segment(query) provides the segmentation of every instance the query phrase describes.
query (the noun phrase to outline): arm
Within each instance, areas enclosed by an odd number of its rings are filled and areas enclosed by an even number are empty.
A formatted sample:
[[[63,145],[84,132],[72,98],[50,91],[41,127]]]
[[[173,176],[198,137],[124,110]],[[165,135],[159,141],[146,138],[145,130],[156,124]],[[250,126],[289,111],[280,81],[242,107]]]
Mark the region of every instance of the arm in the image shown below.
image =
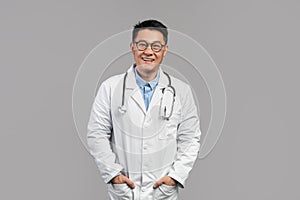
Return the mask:
[[[99,170],[102,177],[105,183],[109,183],[115,176],[119,175],[123,168],[120,164],[116,163],[116,156],[111,147],[110,143],[110,139],[112,131],[112,125],[110,103],[110,88],[106,80],[100,87],[96,96],[94,102],[92,106],[90,117],[88,124],[88,129],[87,138],[88,148],[90,153],[93,157]]]
[[[168,175],[173,179],[177,181],[182,188],[185,187],[185,183],[197,157],[200,146],[200,137],[201,135],[199,118],[198,117],[197,108],[195,105],[191,89],[189,86],[184,96],[184,100],[182,102],[182,114],[181,121],[178,128],[177,145],[178,146],[177,151],[177,155],[172,167]]]

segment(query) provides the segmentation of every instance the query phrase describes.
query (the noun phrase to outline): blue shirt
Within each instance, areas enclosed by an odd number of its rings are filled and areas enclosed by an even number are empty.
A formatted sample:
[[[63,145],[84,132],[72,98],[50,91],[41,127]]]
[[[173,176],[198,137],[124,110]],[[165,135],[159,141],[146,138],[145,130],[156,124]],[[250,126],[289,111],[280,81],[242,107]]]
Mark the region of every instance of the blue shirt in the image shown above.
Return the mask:
[[[151,80],[149,83],[142,79],[137,72],[136,68],[135,66],[134,70],[136,78],[136,82],[139,87],[143,97],[146,109],[147,111],[149,106],[149,105],[153,95],[155,89],[158,84],[159,79],[160,75],[160,70],[158,70],[157,77],[156,75],[155,79]]]

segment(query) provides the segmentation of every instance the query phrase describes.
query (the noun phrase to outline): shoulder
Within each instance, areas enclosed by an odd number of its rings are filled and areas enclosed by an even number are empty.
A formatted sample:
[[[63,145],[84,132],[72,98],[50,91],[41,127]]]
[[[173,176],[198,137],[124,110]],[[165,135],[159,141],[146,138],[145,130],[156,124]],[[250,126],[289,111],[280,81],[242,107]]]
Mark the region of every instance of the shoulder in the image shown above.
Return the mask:
[[[110,95],[112,91],[121,80],[122,82],[125,73],[121,74],[114,75],[106,79],[99,84],[98,85],[97,90],[97,94],[105,94],[109,96]]]
[[[175,91],[175,97],[178,101],[181,106],[188,105],[192,105],[192,101],[193,103],[195,99],[195,97],[193,93],[192,88],[190,85],[190,84],[183,80],[170,75],[171,81],[171,85],[174,87]]]
[[[184,96],[190,89],[191,91],[191,86],[186,82],[171,75],[170,74],[171,81],[171,85],[175,88],[176,92],[177,93]]]

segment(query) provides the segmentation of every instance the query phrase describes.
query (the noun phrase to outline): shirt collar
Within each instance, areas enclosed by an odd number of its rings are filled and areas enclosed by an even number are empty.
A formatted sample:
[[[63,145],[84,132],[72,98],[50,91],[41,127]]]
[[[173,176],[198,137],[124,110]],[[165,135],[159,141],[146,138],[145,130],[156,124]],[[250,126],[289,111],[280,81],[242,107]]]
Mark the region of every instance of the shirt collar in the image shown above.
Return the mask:
[[[149,83],[142,79],[137,72],[136,67],[134,67],[134,71],[136,78],[136,82],[139,87],[142,88],[146,85],[149,84],[152,90],[157,86],[160,76],[160,69],[159,69],[157,74],[155,78],[156,79],[151,80]]]

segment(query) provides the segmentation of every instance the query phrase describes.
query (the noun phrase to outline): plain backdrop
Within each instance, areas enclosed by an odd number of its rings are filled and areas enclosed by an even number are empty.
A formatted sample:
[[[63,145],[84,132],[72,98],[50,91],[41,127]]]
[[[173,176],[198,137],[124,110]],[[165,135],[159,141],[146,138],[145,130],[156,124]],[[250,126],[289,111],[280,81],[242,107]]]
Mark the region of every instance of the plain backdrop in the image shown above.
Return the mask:
[[[295,0],[242,0],[156,1],[136,1],[64,0],[57,1],[44,0],[10,1],[0,0],[0,89],[1,93],[0,114],[0,199],[63,200],[98,200],[106,198],[105,185],[101,179],[94,162],[81,142],[74,124],[72,112],[72,91],[77,71],[87,54],[99,43],[112,35],[129,29],[140,20],[154,18],[162,21],[170,28],[187,34],[203,45],[217,64],[224,81],[227,97],[227,117],[222,134],[216,146],[207,158],[197,161],[184,190],[181,190],[180,199],[219,200],[223,199],[240,200],[296,200],[300,199],[299,182],[300,178],[299,143],[299,107],[300,97],[299,90],[300,2]],[[204,114],[201,119],[205,130],[208,122]]]

